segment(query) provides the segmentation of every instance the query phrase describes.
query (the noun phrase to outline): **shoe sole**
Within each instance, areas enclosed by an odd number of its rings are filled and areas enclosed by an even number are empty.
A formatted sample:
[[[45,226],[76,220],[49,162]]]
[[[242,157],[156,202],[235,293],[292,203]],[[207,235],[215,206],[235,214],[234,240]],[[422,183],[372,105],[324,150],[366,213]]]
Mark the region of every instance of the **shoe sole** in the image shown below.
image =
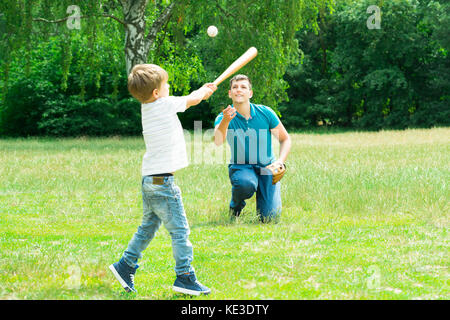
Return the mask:
[[[190,290],[185,288],[174,286],[173,285],[173,290],[177,292],[179,292],[185,294],[199,296],[200,294],[204,294],[207,295],[212,291],[200,291]]]
[[[112,263],[109,267],[109,268],[115,277],[126,291],[129,292],[136,292],[136,290],[134,290],[128,286],[121,276],[119,274],[115,268],[113,264]]]

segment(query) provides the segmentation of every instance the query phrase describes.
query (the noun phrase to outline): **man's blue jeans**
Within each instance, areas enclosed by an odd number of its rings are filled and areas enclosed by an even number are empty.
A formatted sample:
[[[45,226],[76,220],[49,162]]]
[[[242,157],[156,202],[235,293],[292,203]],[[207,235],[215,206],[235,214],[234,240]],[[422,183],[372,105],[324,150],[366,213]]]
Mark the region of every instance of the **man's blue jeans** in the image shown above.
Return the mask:
[[[174,176],[164,177],[164,184],[161,185],[153,184],[153,176],[144,176],[142,183],[143,209],[143,215],[142,222],[137,231],[129,243],[123,255],[125,262],[131,267],[136,267],[138,259],[142,258],[142,252],[146,249],[150,242],[154,237],[162,222],[163,222],[171,237],[173,254],[176,263],[175,270],[177,275],[193,271],[195,270],[191,265],[193,258],[193,250],[192,245],[188,238],[190,231],[183,205],[180,188],[174,182]]]
[[[230,204],[230,207],[239,213],[244,208],[246,204],[245,200],[250,199],[256,192],[256,201],[257,211],[261,220],[264,221],[269,221],[279,216],[282,208],[280,186],[280,182],[279,182],[272,186],[272,177],[264,167],[248,164],[229,164],[229,176],[232,187],[232,196]]]

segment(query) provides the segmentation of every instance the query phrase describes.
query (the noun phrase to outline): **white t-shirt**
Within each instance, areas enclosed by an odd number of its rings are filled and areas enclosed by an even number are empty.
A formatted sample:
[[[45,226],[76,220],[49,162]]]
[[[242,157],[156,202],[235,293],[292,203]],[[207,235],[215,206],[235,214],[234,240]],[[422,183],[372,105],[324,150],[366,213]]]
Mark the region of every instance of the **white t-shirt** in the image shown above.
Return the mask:
[[[183,129],[177,115],[178,112],[184,112],[186,109],[187,97],[177,97],[171,96],[158,99],[151,103],[142,104],[141,108],[143,135],[146,146],[146,152],[143,158],[142,171],[142,176],[157,174],[174,172],[189,165],[188,161],[184,136]]]

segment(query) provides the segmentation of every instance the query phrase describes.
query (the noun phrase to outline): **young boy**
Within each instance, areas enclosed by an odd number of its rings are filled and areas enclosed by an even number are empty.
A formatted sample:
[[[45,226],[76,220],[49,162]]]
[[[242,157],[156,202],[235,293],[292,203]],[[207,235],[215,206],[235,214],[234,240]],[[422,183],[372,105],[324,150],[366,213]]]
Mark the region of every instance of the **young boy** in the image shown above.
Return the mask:
[[[148,64],[140,64],[133,68],[128,78],[128,87],[130,94],[142,103],[141,108],[143,135],[146,146],[146,152],[143,158],[142,173],[143,219],[119,261],[108,267],[127,292],[136,291],[134,287],[134,277],[142,251],[146,249],[162,222],[169,232],[172,240],[173,255],[176,263],[175,267],[176,279],[172,289],[178,292],[194,295],[209,294],[211,290],[197,280],[191,263],[193,259],[193,250],[192,245],[188,238],[190,231],[182,201],[180,188],[176,185],[173,176],[174,172],[188,165],[185,141],[182,126],[176,114],[209,98],[217,88],[214,84],[210,83],[193,92],[187,96],[179,97],[169,96],[168,73],[158,65]]]

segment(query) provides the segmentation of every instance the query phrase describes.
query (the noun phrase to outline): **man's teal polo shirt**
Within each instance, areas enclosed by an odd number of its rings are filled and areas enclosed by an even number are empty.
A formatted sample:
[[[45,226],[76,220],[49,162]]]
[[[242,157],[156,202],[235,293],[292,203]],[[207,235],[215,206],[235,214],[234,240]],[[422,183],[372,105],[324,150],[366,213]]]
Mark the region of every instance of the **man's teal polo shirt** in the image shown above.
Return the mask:
[[[280,122],[279,118],[271,108],[263,105],[257,105],[250,103],[250,118],[247,120],[239,113],[230,121],[227,133],[227,140],[230,146],[231,152],[230,164],[256,164],[260,166],[265,166],[273,162],[275,159],[272,148],[272,138],[270,129],[275,128]],[[223,111],[215,118],[215,127],[223,120]]]

